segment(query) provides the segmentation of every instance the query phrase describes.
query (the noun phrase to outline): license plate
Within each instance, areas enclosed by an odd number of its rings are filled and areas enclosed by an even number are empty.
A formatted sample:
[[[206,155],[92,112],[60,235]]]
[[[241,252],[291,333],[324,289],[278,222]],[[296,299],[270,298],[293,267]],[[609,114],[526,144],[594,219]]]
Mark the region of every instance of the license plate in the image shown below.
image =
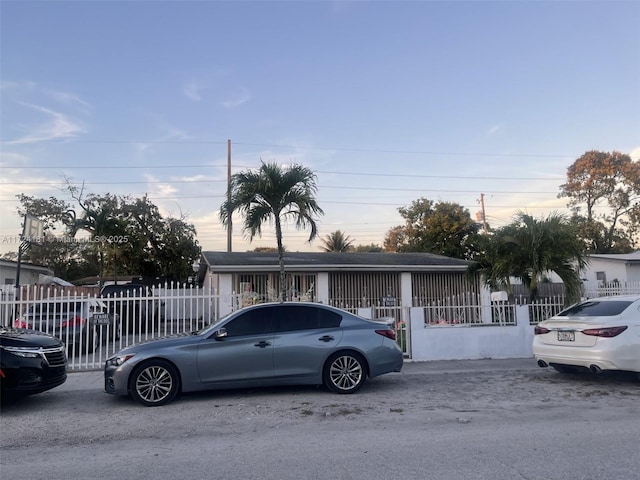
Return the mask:
[[[94,314],[91,318],[91,322],[95,325],[106,325],[110,324],[110,318],[108,313],[101,313],[99,314]]]
[[[573,331],[558,331],[557,333],[558,337],[558,341],[564,341],[571,342],[575,341],[575,332]]]

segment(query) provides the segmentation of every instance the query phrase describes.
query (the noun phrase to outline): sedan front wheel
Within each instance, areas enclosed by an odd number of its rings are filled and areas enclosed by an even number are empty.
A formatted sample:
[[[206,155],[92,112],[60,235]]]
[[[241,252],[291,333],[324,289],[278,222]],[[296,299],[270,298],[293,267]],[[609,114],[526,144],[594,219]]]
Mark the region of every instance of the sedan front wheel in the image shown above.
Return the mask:
[[[353,352],[338,352],[330,357],[325,366],[323,374],[325,385],[334,393],[348,394],[353,393],[360,389],[364,383],[367,375],[366,364],[363,358],[360,354]]]
[[[174,399],[178,392],[179,388],[179,376],[175,367],[168,362],[161,360],[153,360],[145,363],[137,367],[132,374],[130,382],[130,392],[133,398],[144,406],[159,406],[167,404]]]

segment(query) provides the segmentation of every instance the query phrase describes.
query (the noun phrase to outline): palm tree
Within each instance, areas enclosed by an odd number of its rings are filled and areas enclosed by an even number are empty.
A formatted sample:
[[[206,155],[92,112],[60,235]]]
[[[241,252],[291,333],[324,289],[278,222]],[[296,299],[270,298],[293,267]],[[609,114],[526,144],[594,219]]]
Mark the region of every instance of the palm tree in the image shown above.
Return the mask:
[[[538,299],[538,282],[549,272],[554,272],[562,279],[568,298],[575,299],[579,297],[581,289],[580,271],[588,264],[584,245],[577,236],[571,223],[562,214],[554,213],[545,218],[537,219],[520,211],[515,217],[512,223],[498,230],[488,242],[484,255],[471,270],[482,273],[487,284],[494,288],[505,287],[509,288],[509,278],[514,277],[519,279],[528,287],[531,301]]]
[[[280,272],[280,296],[284,301],[286,293],[284,261],[284,247],[282,241],[282,224],[291,218],[297,229],[311,228],[309,242],[317,236],[316,216],[324,213],[317,203],[315,197],[317,189],[315,174],[308,168],[295,164],[286,168],[274,163],[262,163],[257,172],[249,170],[233,174],[230,180],[228,200],[223,203],[220,210],[220,218],[224,226],[228,226],[234,212],[239,211],[244,218],[243,229],[251,242],[256,235],[261,236],[263,223],[272,221],[275,226]]]
[[[349,236],[345,235],[339,230],[327,235],[322,241],[323,245],[322,249],[326,252],[345,252],[349,251],[353,249],[352,245],[353,241]]]

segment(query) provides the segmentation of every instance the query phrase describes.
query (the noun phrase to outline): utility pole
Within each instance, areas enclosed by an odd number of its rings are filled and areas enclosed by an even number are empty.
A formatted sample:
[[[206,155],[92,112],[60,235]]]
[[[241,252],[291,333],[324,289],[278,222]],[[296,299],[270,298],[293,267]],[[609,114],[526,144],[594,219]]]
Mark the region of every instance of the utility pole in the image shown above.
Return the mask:
[[[230,205],[231,199],[231,141],[232,140],[228,139],[227,146],[227,204]],[[231,214],[228,215],[227,230],[227,252],[232,252],[232,218]]]
[[[488,227],[487,229],[486,215],[484,199],[484,193],[481,193],[480,198],[482,216],[483,228],[484,233],[487,234],[487,233]]]

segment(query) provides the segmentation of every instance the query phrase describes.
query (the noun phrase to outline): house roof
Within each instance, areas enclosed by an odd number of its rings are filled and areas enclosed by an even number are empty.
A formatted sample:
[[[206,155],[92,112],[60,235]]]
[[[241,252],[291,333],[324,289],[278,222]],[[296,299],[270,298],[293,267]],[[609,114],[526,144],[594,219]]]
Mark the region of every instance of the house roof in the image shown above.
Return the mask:
[[[52,269],[48,267],[34,264],[26,262],[20,262],[21,269],[25,270],[29,270],[35,272],[39,272],[52,275],[54,273]],[[0,259],[0,267],[17,268],[19,262],[11,260]]]
[[[284,259],[286,269],[298,271],[393,271],[443,271],[458,272],[466,270],[470,262],[463,260],[427,253],[374,253],[334,252],[285,252]],[[215,273],[235,272],[278,271],[279,265],[277,252],[203,252],[202,256],[207,266]]]
[[[618,262],[633,263],[640,263],[640,250],[631,253],[625,254],[591,254],[590,257],[596,259],[609,260]]]

